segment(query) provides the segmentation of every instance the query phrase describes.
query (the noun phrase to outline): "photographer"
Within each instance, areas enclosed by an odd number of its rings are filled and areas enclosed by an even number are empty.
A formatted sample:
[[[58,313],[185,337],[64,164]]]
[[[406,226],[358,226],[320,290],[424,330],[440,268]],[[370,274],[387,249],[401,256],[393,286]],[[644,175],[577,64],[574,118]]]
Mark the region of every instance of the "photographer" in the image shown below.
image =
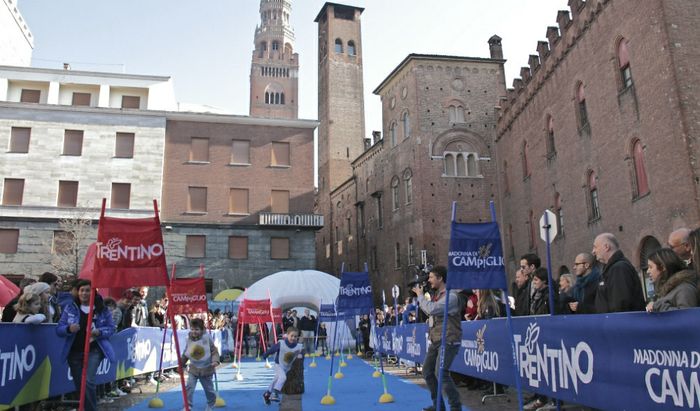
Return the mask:
[[[448,401],[451,410],[461,410],[461,403],[459,394],[449,372],[449,368],[459,348],[461,340],[461,313],[463,304],[456,290],[450,290],[450,296],[448,310],[447,327],[445,341],[442,341],[442,330],[443,326],[446,294],[446,283],[447,271],[444,266],[435,266],[428,275],[428,283],[435,292],[430,300],[426,299],[422,284],[416,284],[412,290],[417,295],[419,306],[429,317],[428,321],[430,346],[428,347],[423,367],[423,375],[431,394],[433,405],[423,408],[423,411],[445,410],[444,403],[437,405],[437,391],[440,359],[439,358],[440,347],[444,342],[444,363],[442,383],[442,389]]]

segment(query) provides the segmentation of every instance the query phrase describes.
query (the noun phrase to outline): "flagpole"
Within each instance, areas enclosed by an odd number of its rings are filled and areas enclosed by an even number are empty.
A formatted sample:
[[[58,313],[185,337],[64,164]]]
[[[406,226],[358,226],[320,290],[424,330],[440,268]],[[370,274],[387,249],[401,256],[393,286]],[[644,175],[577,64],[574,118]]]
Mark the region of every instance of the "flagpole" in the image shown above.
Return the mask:
[[[438,381],[437,391],[436,408],[438,410],[442,409],[442,383],[444,362],[445,344],[447,326],[450,289],[446,284],[445,304],[443,322],[439,352],[440,362],[439,360]],[[456,211],[456,201],[452,201],[451,223],[454,223]]]
[[[515,381],[518,397],[519,410],[523,410],[523,403],[521,383],[519,375],[519,361],[517,356],[516,345],[513,326],[512,323],[512,315],[508,295],[507,280],[506,282],[506,286],[503,290],[505,295],[505,303],[507,318],[507,326],[511,336],[510,340],[512,351],[513,366]],[[490,200],[490,209],[492,222],[497,222],[494,202]]]

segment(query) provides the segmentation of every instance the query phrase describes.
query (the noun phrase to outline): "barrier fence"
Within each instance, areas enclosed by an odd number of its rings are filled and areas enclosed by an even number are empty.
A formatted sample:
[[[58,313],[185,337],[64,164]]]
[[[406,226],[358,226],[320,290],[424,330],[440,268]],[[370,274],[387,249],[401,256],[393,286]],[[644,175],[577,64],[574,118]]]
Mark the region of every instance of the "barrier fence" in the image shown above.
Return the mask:
[[[675,407],[700,408],[700,308],[661,313],[629,313],[565,316],[545,316],[513,317],[513,324],[517,356],[519,360],[519,375],[523,389],[574,403],[602,409],[667,409]],[[511,386],[515,385],[510,337],[504,318],[491,320],[462,322],[462,338],[460,350],[450,367],[452,371]],[[404,326],[377,328],[373,343],[381,352],[420,363],[427,352],[427,324],[409,324]]]
[[[75,390],[67,362],[60,356],[65,339],[57,336],[54,324],[35,325],[6,323],[0,323],[0,410],[64,394]],[[136,327],[123,330],[109,338],[115,352],[116,362],[111,363],[105,359],[100,365],[97,372],[97,383],[101,384],[157,370],[163,336],[163,329],[149,327]],[[230,330],[216,330],[211,332],[216,346],[223,355],[233,352],[233,340]],[[164,369],[178,366],[172,330],[168,329],[164,346],[163,365]],[[187,338],[188,330],[179,330],[178,337],[184,350],[183,342]]]

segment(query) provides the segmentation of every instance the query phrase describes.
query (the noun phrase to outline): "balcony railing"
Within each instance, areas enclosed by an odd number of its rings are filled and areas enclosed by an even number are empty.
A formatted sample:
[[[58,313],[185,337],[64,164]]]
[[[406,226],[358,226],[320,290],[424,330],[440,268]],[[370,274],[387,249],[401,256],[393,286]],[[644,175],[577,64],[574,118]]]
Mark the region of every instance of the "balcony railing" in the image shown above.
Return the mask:
[[[269,213],[259,213],[259,224],[267,226],[279,226],[302,227],[314,227],[318,228],[323,227],[324,221],[323,215],[309,214],[291,214]]]

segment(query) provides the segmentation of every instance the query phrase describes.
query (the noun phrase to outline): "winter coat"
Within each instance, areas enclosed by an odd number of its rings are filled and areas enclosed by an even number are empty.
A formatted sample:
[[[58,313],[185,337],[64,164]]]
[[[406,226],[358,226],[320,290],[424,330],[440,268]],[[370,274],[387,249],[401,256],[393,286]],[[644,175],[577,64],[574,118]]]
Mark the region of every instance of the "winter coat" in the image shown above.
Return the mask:
[[[595,303],[597,313],[627,312],[632,311],[641,311],[645,310],[645,303],[640,280],[635,269],[630,262],[626,259],[621,251],[617,250],[610,258],[603,269],[597,291]]]
[[[106,358],[112,362],[116,361],[114,351],[109,339],[114,333],[115,329],[110,310],[105,307],[102,311],[93,313],[93,323],[96,329],[100,329],[100,335],[94,338]],[[67,358],[75,339],[75,333],[70,333],[69,326],[72,324],[80,324],[80,318],[81,312],[77,302],[75,300],[70,304],[63,305],[63,312],[56,328],[56,332],[59,337],[64,337],[65,341],[61,354],[62,358]]]
[[[547,286],[535,291],[530,304],[530,315],[537,315],[550,314],[549,301],[549,290]]]
[[[513,295],[515,302],[515,307],[512,314],[514,316],[525,316],[530,314],[530,303],[531,305],[530,296],[530,279],[521,287],[517,287],[517,283],[513,283]]]
[[[658,298],[653,304],[653,312],[659,312],[690,308],[696,307],[698,304],[697,276],[695,272],[687,269],[675,273],[662,284],[657,291]]]
[[[579,303],[575,314],[591,314],[596,313],[595,304],[595,300],[599,282],[600,272],[599,267],[593,267],[591,272],[583,276],[578,276],[572,291],[574,299]]]

